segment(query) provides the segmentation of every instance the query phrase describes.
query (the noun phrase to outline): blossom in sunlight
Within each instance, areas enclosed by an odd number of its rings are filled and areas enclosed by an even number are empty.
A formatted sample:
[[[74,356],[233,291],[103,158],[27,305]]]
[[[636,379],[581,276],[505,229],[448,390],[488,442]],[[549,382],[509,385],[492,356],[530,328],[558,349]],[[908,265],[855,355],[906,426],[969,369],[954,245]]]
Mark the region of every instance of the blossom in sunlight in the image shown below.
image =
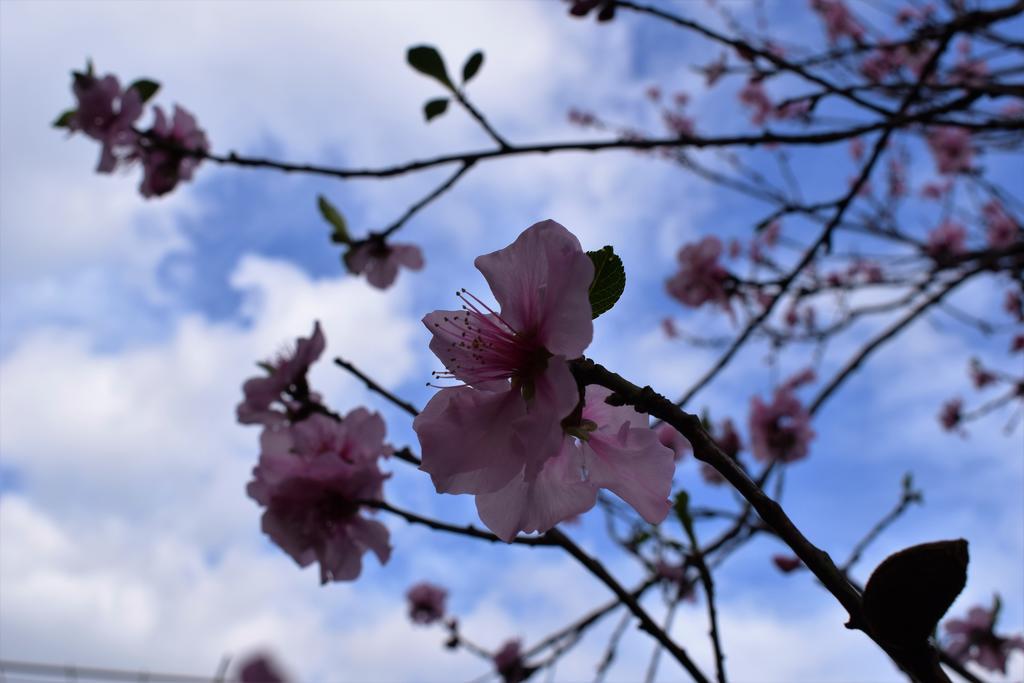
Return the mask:
[[[238,670],[237,679],[240,683],[286,683],[287,679],[272,658],[265,654],[255,654],[244,659]]]
[[[409,606],[409,617],[415,624],[431,624],[442,619],[446,613],[445,606],[448,593],[445,589],[428,582],[420,582],[409,589],[406,594]]]
[[[811,7],[821,18],[824,22],[829,42],[834,44],[840,39],[845,36],[859,43],[864,35],[864,29],[854,17],[842,0],[810,0]]]
[[[696,243],[686,245],[678,252],[679,271],[666,282],[667,289],[670,295],[686,306],[696,308],[706,303],[713,303],[730,312],[730,294],[727,287],[730,277],[729,273],[719,262],[724,247],[717,237],[709,236]]]
[[[142,115],[143,103],[139,92],[134,87],[123,91],[116,76],[110,74],[98,79],[90,73],[75,73],[73,75],[72,89],[77,101],[77,109],[68,121],[68,128],[72,131],[79,131],[101,143],[101,153],[97,168],[99,173],[111,173],[115,168],[119,159],[128,155],[137,137],[133,129],[134,122]]]
[[[503,683],[519,683],[526,680],[533,671],[524,664],[522,657],[522,644],[520,639],[510,639],[494,654],[493,659],[495,667],[502,678]]]
[[[321,582],[353,580],[361,574],[363,553],[371,550],[383,565],[390,557],[389,532],[383,524],[360,515],[364,502],[383,500],[383,483],[387,476],[379,468],[379,458],[391,451],[384,443],[385,425],[380,416],[358,407],[340,420],[316,413],[302,421],[286,426],[266,427],[262,435],[260,460],[246,489],[249,495],[265,508],[262,520],[262,530],[302,567],[319,561]]]
[[[154,107],[155,119],[153,126],[139,141],[139,154],[145,174],[139,192],[145,197],[161,196],[172,191],[180,181],[191,179],[194,171],[201,161],[201,156],[189,152],[203,154],[209,150],[209,144],[204,131],[198,127],[195,117],[182,107],[175,105],[172,116],[169,120],[160,107]]]
[[[810,415],[790,387],[781,387],[775,391],[771,404],[763,402],[760,397],[754,396],[751,403],[750,424],[751,449],[756,459],[762,461],[778,461],[786,463],[796,461],[807,456],[809,443],[815,434],[810,425]]]
[[[563,448],[562,422],[580,402],[580,393],[567,361],[580,356],[594,336],[589,291],[595,267],[573,234],[550,219],[529,227],[509,247],[478,257],[475,263],[486,279],[501,308],[495,311],[465,289],[457,294],[464,304],[463,310],[438,310],[422,318],[433,337],[429,347],[447,368],[434,376],[461,384],[440,389],[413,422],[422,450],[422,469],[430,474],[438,493],[494,494],[517,481],[530,484],[538,481],[547,466],[545,478],[559,475],[569,465],[561,459],[574,457]]]
[[[1011,246],[1017,241],[1021,239],[1021,230],[1015,221],[1006,211],[1002,204],[997,200],[993,200],[982,206],[982,213],[986,226],[986,233],[988,245],[992,248],[1003,248]]]
[[[675,461],[680,460],[691,447],[689,441],[673,427],[667,423],[661,423],[655,430],[661,444],[673,451]]]
[[[961,224],[951,220],[947,220],[935,228],[928,234],[925,249],[929,256],[938,261],[946,260],[962,254],[966,251],[965,243],[967,235],[966,228]]]
[[[939,414],[939,421],[944,430],[949,431],[955,431],[962,421],[962,410],[963,404],[962,400],[958,398],[954,398],[949,400],[943,404]]]
[[[379,289],[386,289],[395,282],[400,266],[416,272],[423,268],[424,260],[420,248],[410,244],[390,244],[378,239],[373,238],[356,243],[344,254],[344,263],[348,271],[353,274],[364,274],[369,284]]]
[[[970,131],[962,128],[950,126],[941,126],[931,130],[928,134],[926,139],[930,150],[935,160],[937,169],[942,175],[967,172],[971,170],[974,154]]]
[[[994,630],[999,608],[998,599],[991,610],[978,606],[970,609],[965,619],[951,619],[945,622],[944,628],[949,637],[945,650],[953,658],[963,664],[972,661],[988,670],[1005,674],[1008,657],[1013,650],[1024,651],[1024,637],[1017,635],[1008,637],[997,635]]]
[[[270,425],[286,422],[288,410],[296,403],[286,392],[295,391],[309,392],[305,379],[309,366],[318,359],[325,347],[325,338],[317,321],[309,338],[298,338],[294,351],[283,353],[273,360],[261,365],[268,371],[268,375],[249,379],[243,385],[244,400],[238,406],[236,411],[238,421],[243,424],[257,424]]]

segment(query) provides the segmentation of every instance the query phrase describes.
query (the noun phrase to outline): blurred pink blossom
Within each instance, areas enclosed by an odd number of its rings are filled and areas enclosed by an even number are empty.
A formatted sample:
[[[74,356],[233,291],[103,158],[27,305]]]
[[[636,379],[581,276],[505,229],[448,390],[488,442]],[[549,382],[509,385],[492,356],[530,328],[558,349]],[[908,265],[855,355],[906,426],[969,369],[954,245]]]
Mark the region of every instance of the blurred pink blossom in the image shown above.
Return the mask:
[[[415,623],[424,625],[433,623],[442,619],[446,613],[445,604],[448,594],[446,590],[434,584],[427,582],[420,582],[411,587],[406,593],[406,597],[409,604],[409,617]]]
[[[696,308],[708,303],[716,304],[727,311],[731,310],[729,299],[730,295],[726,288],[730,275],[719,262],[722,250],[722,243],[717,237],[707,236],[697,243],[684,246],[677,255],[681,270],[666,282],[669,294],[686,306]]]
[[[371,238],[355,244],[344,254],[344,262],[348,271],[353,274],[364,274],[368,283],[377,289],[386,289],[394,283],[400,267],[415,271],[422,269],[424,262],[422,252],[418,246],[407,244],[386,243],[382,240]]]
[[[949,638],[945,649],[950,656],[962,663],[972,661],[990,671],[998,671],[1005,674],[1008,656],[1014,650],[1024,651],[1024,639],[1019,635],[1007,637],[997,635],[994,631],[997,612],[997,608],[987,609],[977,606],[970,609],[965,619],[950,619],[943,625]]]
[[[810,425],[810,415],[789,387],[781,387],[775,391],[772,402],[766,404],[758,396],[752,397],[750,419],[751,450],[758,460],[767,462],[771,461],[792,462],[806,457],[809,443],[815,434]]]

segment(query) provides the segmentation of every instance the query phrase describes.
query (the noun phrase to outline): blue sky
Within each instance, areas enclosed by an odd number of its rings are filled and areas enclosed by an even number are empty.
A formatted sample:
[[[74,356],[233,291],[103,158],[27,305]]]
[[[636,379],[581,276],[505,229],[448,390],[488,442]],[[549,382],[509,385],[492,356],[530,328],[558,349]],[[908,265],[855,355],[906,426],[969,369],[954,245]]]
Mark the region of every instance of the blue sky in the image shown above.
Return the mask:
[[[217,150],[343,165],[376,165],[488,144],[471,120],[455,111],[425,126],[419,108],[438,88],[403,64],[407,45],[436,43],[455,65],[477,47],[488,57],[469,93],[501,131],[515,141],[581,137],[565,120],[568,107],[596,108],[613,120],[657,127],[657,115],[641,96],[650,83],[691,92],[700,130],[740,130],[745,120],[730,82],[706,96],[689,64],[708,62],[718,51],[631,17],[601,27],[567,18],[561,3],[380,3],[234,4],[5,2],[0,11],[0,658],[208,673],[222,657],[268,647],[301,681],[459,680],[485,673],[479,661],[443,650],[441,633],[408,625],[401,594],[415,580],[430,579],[452,587],[452,607],[470,636],[489,647],[518,634],[528,643],[607,598],[605,590],[568,559],[540,549],[489,547],[431,534],[388,519],[396,552],[385,569],[371,561],[358,583],[320,587],[314,570],[301,571],[259,534],[258,509],[243,490],[258,453],[257,432],[234,425],[233,410],[252,365],[322,320],[330,355],[343,356],[421,406],[430,395],[424,384],[435,365],[418,318],[432,309],[453,307],[455,289],[487,290],[471,259],[505,245],[535,220],[554,217],[575,232],[588,249],[612,243],[625,261],[630,283],[618,307],[598,320],[590,355],[634,380],[676,395],[700,375],[714,355],[663,338],[658,321],[668,314],[690,329],[729,328],[715,316],[679,309],[663,292],[678,246],[703,234],[732,234],[758,215],[758,205],[715,190],[663,162],[627,152],[519,158],[480,166],[459,186],[408,224],[400,238],[423,245],[428,266],[384,294],[343,273],[314,203],[321,192],[343,209],[354,232],[384,227],[448,170],[391,181],[336,181],[203,165],[192,182],[165,199],[145,201],[136,193],[137,173],[96,176],[96,146],[47,127],[71,101],[68,72],[91,56],[100,72],[161,80],[160,105],[182,104],[194,112]],[[1021,428],[1009,437],[999,433],[1008,416],[987,420],[963,439],[942,433],[934,418],[943,399],[968,390],[965,361],[972,352],[1017,370],[1004,348],[939,319],[911,327],[899,344],[880,353],[819,415],[811,456],[787,472],[785,508],[811,539],[840,558],[898,496],[900,475],[911,469],[926,496],[865,555],[859,578],[890,552],[917,542],[964,536],[971,541],[970,582],[953,613],[1003,593],[1006,630],[1020,631],[1024,620],[1024,527]],[[864,638],[841,628],[842,611],[805,573],[782,577],[769,564],[780,544],[759,538],[726,564],[719,577],[724,637],[736,681],[898,681],[890,664]],[[767,393],[777,377],[755,347],[695,400],[744,426],[750,395]],[[425,476],[395,462],[386,495],[397,504],[456,521],[473,519],[472,499],[437,497]],[[364,404],[383,412],[395,444],[415,444],[408,419],[324,362],[311,377],[338,410]],[[829,197],[855,172],[844,147],[804,156],[804,191]],[[615,617],[593,632],[559,667],[558,680],[589,678]],[[602,540],[600,516],[594,512],[572,534],[630,582],[637,573]],[[701,662],[710,663],[702,608],[686,607],[673,631]],[[638,632],[627,637],[611,680],[634,680],[645,667],[651,644]],[[697,502],[728,502],[728,493],[703,485],[691,461],[676,476]],[[978,312],[996,309],[1000,288],[981,284],[961,291],[960,304]],[[824,367],[835,368],[880,321],[830,349]],[[816,21],[789,17],[787,37],[821,36]],[[911,208],[906,220],[925,232],[933,219],[924,208]],[[783,375],[803,366],[799,352],[779,359]],[[918,156],[911,178],[931,177],[930,158]],[[679,681],[682,672],[664,660],[661,678]],[[1012,171],[1014,159],[991,157],[991,168]],[[1010,677],[1021,678],[1024,657],[1015,656]],[[684,11],[705,16],[704,3],[686,3]],[[785,233],[797,237],[807,228],[794,221]]]

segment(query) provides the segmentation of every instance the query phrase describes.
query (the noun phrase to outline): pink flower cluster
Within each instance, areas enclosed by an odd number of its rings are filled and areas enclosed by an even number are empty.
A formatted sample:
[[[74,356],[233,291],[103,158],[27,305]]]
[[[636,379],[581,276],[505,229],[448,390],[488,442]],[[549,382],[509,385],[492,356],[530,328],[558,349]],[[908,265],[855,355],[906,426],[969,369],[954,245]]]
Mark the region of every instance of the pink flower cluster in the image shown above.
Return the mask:
[[[138,132],[134,124],[143,115],[144,97],[151,96],[158,86],[150,81],[141,81],[123,90],[117,77],[111,74],[98,78],[92,73],[91,64],[86,73],[73,72],[72,90],[77,102],[77,108],[60,118],[55,125],[68,128],[72,132],[81,132],[101,143],[101,151],[97,171],[101,173],[111,173],[120,165],[139,161],[144,169],[139,191],[146,198],[168,194],[181,181],[191,179],[194,171],[209,148],[205,133],[198,126],[194,117],[182,107],[176,105],[170,120],[160,107],[154,107],[154,123],[148,131]],[[152,89],[144,94],[143,89]]]
[[[717,237],[707,236],[697,243],[685,245],[679,252],[677,257],[680,269],[667,283],[667,292],[685,306],[697,308],[707,303],[716,304],[727,311],[731,311],[730,299],[731,293],[728,288],[730,277],[729,273],[719,262],[723,247],[721,242]]]
[[[1002,204],[997,200],[993,200],[986,203],[982,208],[982,213],[986,227],[987,242],[990,247],[997,249],[1009,247],[1022,239],[1022,232],[1020,227],[1017,223],[1006,211]]]
[[[940,262],[945,261],[965,253],[966,249],[965,243],[967,235],[966,228],[961,224],[951,220],[947,220],[938,226],[929,233],[925,247],[926,252],[935,260]]]
[[[809,444],[815,435],[810,425],[810,415],[795,394],[795,388],[813,379],[813,372],[809,376],[806,372],[798,375],[775,390],[772,401],[766,404],[758,396],[752,397],[750,417],[750,428],[751,448],[756,459],[765,462],[777,461],[787,463],[802,459],[808,454]]]
[[[946,622],[944,626],[949,638],[945,649],[950,656],[962,663],[973,661],[988,670],[1005,674],[1008,657],[1013,650],[1024,651],[1024,637],[1019,635],[1008,637],[997,635],[994,630],[999,609],[998,602],[991,610],[978,606],[970,609],[965,619],[952,619]]]
[[[243,386],[245,398],[237,410],[240,423],[262,425],[260,458],[246,493],[264,507],[261,529],[302,567],[319,561],[321,582],[353,580],[361,574],[363,553],[371,550],[382,564],[390,557],[389,533],[383,523],[360,516],[365,504],[383,500],[383,483],[388,476],[380,470],[379,459],[391,452],[384,443],[385,425],[380,416],[359,407],[340,419],[319,406],[318,396],[310,392],[305,373],[322,352],[326,342],[317,323],[311,337],[298,340],[295,351],[263,366],[269,375],[250,379]]]
[[[970,172],[975,152],[970,133],[967,129],[951,126],[941,126],[931,130],[927,136],[927,142],[939,172],[945,175]]]
[[[603,402],[610,392],[594,385],[582,393],[569,367],[569,360],[580,357],[594,335],[588,289],[594,276],[593,264],[573,234],[550,219],[530,227],[507,247],[475,259],[501,308],[497,312],[466,290],[459,293],[463,310],[435,311],[422,320],[433,336],[430,348],[447,369],[434,377],[459,382],[458,386],[441,387],[413,423],[422,449],[422,465],[439,493],[474,494],[481,519],[501,539],[511,541],[519,531],[542,532],[595,506],[598,488],[613,490],[651,523],[661,522],[669,511],[668,497],[674,469],[673,452],[661,444],[645,418],[628,407],[612,407]]]

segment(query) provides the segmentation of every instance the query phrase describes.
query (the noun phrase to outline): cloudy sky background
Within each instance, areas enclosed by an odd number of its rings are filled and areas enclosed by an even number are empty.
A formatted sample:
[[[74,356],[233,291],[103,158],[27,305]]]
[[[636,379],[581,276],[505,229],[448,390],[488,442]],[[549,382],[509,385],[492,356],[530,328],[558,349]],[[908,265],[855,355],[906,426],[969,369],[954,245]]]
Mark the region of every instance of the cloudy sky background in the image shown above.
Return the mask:
[[[257,431],[233,423],[240,384],[262,360],[321,320],[328,340],[327,358],[340,354],[421,406],[430,395],[424,384],[434,366],[419,319],[429,309],[453,307],[456,288],[487,292],[472,257],[503,246],[534,221],[554,217],[575,232],[588,249],[612,243],[625,261],[630,283],[618,307],[598,320],[590,355],[634,380],[676,395],[702,373],[713,355],[664,338],[657,322],[668,313],[693,330],[722,322],[681,310],[662,291],[679,245],[702,234],[737,232],[758,207],[712,189],[662,162],[625,152],[521,158],[483,165],[401,232],[426,250],[427,266],[384,294],[343,273],[314,203],[321,192],[345,211],[354,232],[381,228],[449,170],[389,181],[336,181],[203,165],[195,182],[151,202],[137,195],[137,168],[109,177],[91,173],[99,150],[84,138],[67,139],[47,124],[71,104],[68,72],[91,56],[99,72],[160,80],[159,104],[182,103],[196,114],[217,150],[346,166],[376,165],[488,145],[488,139],[458,110],[425,126],[419,107],[439,89],[403,64],[408,45],[438,44],[454,70],[474,48],[488,55],[470,94],[499,130],[515,142],[581,137],[564,115],[570,106],[596,109],[619,121],[656,125],[657,114],[641,97],[650,84],[693,93],[699,130],[725,132],[746,126],[730,81],[706,96],[690,66],[716,57],[718,50],[629,16],[605,26],[568,19],[561,3],[36,3],[8,1],[0,5],[0,658],[208,674],[222,658],[268,648],[299,681],[410,681],[471,679],[488,668],[470,656],[445,652],[440,631],[409,626],[401,593],[423,578],[451,587],[451,609],[473,639],[490,648],[515,635],[530,643],[608,598],[608,592],[569,559],[549,550],[489,546],[435,535],[387,518],[396,552],[386,568],[369,561],[359,582],[319,587],[315,569],[301,571],[259,533],[259,510],[243,491],[257,454]],[[900,475],[911,469],[926,497],[872,547],[859,568],[861,581],[885,555],[913,543],[963,536],[971,541],[970,581],[952,614],[1002,593],[1004,630],[1019,632],[1024,621],[1021,428],[1005,437],[1006,413],[974,427],[968,440],[942,434],[934,418],[943,399],[968,392],[965,360],[972,352],[1004,367],[1021,361],[944,319],[918,324],[871,362],[819,415],[811,457],[787,472],[786,508],[807,536],[840,559],[898,496]],[[718,576],[723,636],[735,681],[899,681],[891,665],[865,637],[842,629],[843,611],[805,573],[781,577],[769,564],[780,544],[759,538],[727,563]],[[743,356],[695,402],[744,425],[750,397],[802,365],[792,357],[772,372],[759,349]],[[396,461],[386,495],[397,505],[456,521],[473,519],[472,499],[437,497],[425,476]],[[409,420],[324,361],[311,380],[339,411],[365,404],[384,413],[393,444],[415,444]],[[805,160],[805,191],[831,197],[855,171],[843,148]],[[611,617],[558,665],[557,680],[589,679],[617,617]],[[629,584],[636,570],[608,549],[596,511],[570,532]],[[673,633],[710,669],[703,607],[683,606]],[[627,681],[642,676],[652,645],[642,633],[628,635],[609,679]],[[999,287],[975,286],[961,292],[960,303],[979,312],[998,309]],[[691,461],[676,474],[698,503],[729,500],[702,483]],[[816,20],[788,17],[783,39],[822,35]],[[825,367],[834,367],[855,348],[851,341],[831,349]],[[932,174],[930,158],[916,159],[913,183]],[[680,680],[683,672],[663,658],[661,679]],[[715,22],[701,2],[682,9]],[[1016,655],[1010,677],[1021,678],[1024,657]],[[646,604],[659,618],[664,609],[654,594]],[[996,173],[1013,160],[991,158]],[[924,211],[910,218],[929,228]]]

